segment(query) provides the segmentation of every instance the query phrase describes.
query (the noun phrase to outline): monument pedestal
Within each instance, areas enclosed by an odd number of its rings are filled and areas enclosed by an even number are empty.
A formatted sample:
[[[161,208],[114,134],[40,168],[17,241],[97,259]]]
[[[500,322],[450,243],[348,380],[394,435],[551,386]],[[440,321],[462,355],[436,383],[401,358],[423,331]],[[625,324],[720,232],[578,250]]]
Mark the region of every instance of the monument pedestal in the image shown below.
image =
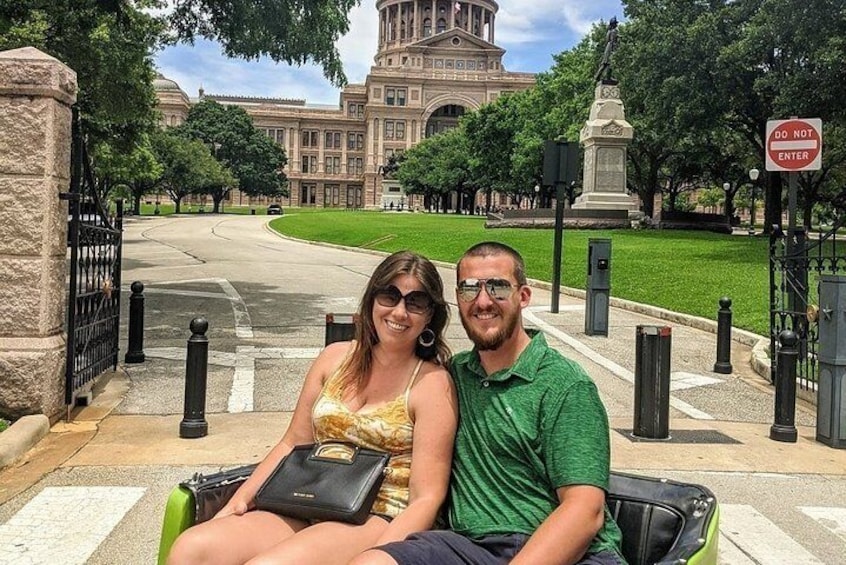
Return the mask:
[[[591,107],[589,118],[580,134],[580,141],[584,147],[583,191],[573,204],[573,209],[600,210],[624,210],[635,213],[638,209],[637,197],[629,196],[626,189],[626,172],[627,146],[633,136],[633,128],[625,119],[624,107],[620,97],[619,87],[616,83],[602,82],[596,88],[594,101]]]

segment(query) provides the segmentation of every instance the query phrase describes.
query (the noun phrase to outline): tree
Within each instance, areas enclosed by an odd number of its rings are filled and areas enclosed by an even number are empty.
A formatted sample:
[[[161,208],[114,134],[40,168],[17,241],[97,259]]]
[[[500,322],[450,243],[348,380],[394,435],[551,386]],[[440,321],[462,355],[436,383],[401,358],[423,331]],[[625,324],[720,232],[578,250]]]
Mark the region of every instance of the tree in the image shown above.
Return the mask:
[[[254,127],[252,120],[243,108],[235,106],[224,106],[212,100],[204,100],[191,108],[185,122],[174,130],[181,135],[200,141],[209,147],[215,158],[228,168],[237,180],[241,190],[250,196],[265,195],[274,196],[286,193],[286,178],[282,170],[287,161],[283,148]]]
[[[133,147],[131,152],[117,152],[109,145],[104,143],[98,150],[98,158],[95,168],[94,174],[101,200],[108,198],[120,184],[127,186],[133,202],[133,211],[136,215],[140,214],[140,202],[143,196],[150,193],[158,186],[162,178],[163,168],[157,159],[151,144],[150,136],[144,135],[140,144]]]
[[[155,94],[152,85],[154,73],[151,55],[164,29],[160,21],[144,10],[154,5],[152,0],[125,1],[119,0],[0,0],[0,50],[33,46],[60,60],[76,72],[79,87],[78,104],[89,144],[96,160],[95,147],[103,147],[103,142],[117,145],[128,152],[142,134],[153,129],[156,123]]]
[[[167,18],[175,40],[192,43],[197,36],[218,41],[228,57],[253,60],[265,55],[277,62],[301,65],[311,60],[322,66],[325,77],[338,87],[347,84],[336,43],[349,29],[348,12],[361,0],[311,0],[307,1],[273,0],[180,0]]]
[[[186,196],[200,192],[209,183],[207,171],[214,171],[219,172],[220,165],[211,154],[208,146],[195,139],[189,139],[179,135],[173,130],[164,130],[155,145],[157,159],[163,167],[161,185],[175,204],[175,212],[179,213],[181,209],[181,202]]]

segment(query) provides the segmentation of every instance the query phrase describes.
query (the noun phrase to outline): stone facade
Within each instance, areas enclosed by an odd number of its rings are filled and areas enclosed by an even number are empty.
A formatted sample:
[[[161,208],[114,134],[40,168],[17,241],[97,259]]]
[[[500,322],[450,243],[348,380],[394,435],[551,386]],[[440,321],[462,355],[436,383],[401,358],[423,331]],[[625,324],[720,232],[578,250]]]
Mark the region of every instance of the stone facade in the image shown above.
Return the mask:
[[[380,208],[405,201],[397,183],[384,182],[380,170],[392,154],[406,150],[428,136],[455,126],[462,114],[494,100],[503,93],[527,89],[536,83],[532,73],[507,72],[501,64],[505,51],[494,44],[497,3],[492,0],[450,1],[440,0],[379,0],[376,4],[379,20],[378,50],[365,84],[352,84],[342,90],[338,106],[309,105],[303,100],[259,98],[207,94],[201,91],[198,99],[189,98],[174,81],[161,77],[155,83],[164,126],[181,124],[192,104],[206,98],[243,107],[252,117],[256,126],[284,147],[289,161],[285,169],[291,195],[280,202],[286,206],[351,207]],[[234,190],[228,204],[247,204],[249,200]]]
[[[64,303],[65,299],[67,206],[59,198],[59,193],[67,191],[70,182],[71,106],[76,100],[76,74],[59,61],[32,47],[0,52],[0,303],[3,307],[0,311],[0,414],[10,417],[39,413],[54,417],[64,409],[64,378],[65,360]]]

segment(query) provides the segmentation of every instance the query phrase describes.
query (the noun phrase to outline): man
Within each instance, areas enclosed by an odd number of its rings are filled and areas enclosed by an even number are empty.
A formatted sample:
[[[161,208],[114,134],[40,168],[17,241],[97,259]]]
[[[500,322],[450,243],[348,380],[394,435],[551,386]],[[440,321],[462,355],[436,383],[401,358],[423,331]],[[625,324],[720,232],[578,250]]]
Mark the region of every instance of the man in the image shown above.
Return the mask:
[[[429,531],[411,535],[406,541],[388,544],[360,555],[354,565],[498,564],[548,564],[617,565],[625,563],[620,553],[621,533],[605,507],[605,492],[608,487],[610,458],[608,419],[594,384],[581,367],[548,347],[542,333],[524,330],[521,313],[529,304],[532,290],[527,285],[522,257],[509,246],[493,242],[477,243],[464,254],[457,267],[457,297],[462,323],[475,349],[456,355],[451,367],[459,399],[460,420],[456,438],[450,497],[450,530]]]

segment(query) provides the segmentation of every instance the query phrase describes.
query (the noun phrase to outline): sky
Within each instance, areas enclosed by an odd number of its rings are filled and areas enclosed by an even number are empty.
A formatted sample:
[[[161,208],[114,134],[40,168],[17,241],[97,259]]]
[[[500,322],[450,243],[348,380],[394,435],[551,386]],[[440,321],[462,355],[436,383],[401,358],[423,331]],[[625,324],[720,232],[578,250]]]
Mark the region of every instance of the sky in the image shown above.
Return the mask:
[[[190,97],[196,97],[201,86],[207,94],[305,99],[310,104],[338,104],[340,91],[323,77],[322,69],[316,65],[292,66],[278,64],[267,58],[255,61],[225,58],[218,43],[200,40],[194,46],[182,45],[168,48],[156,54],[155,63],[162,75],[177,82]],[[504,65],[507,70],[536,73],[548,70],[552,64],[552,55],[573,47],[587,34],[594,22],[607,21],[614,15],[619,21],[623,19],[621,0],[497,0],[500,7],[496,17],[496,44],[506,50]],[[350,32],[337,43],[349,83],[363,83],[370,69],[377,47],[377,31],[378,17],[375,0],[362,0],[360,5],[350,12]]]

